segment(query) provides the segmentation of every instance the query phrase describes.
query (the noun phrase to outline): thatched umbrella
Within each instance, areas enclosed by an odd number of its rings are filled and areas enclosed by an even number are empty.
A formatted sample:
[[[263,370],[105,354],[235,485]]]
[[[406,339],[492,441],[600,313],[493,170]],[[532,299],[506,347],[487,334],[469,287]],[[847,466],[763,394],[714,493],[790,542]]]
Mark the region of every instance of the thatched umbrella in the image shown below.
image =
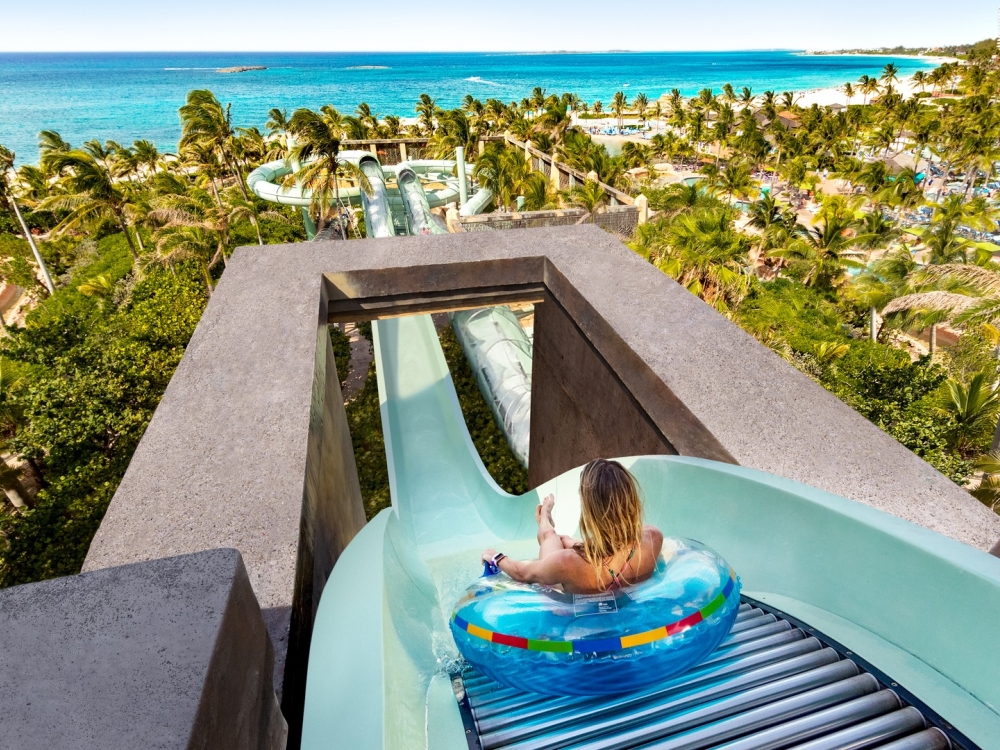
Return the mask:
[[[890,302],[882,311],[883,317],[897,313],[911,311],[918,311],[924,313],[947,313],[947,318],[952,318],[978,303],[977,298],[945,291],[931,291],[902,296]],[[937,330],[937,323],[930,324],[929,335],[929,354],[933,357],[936,348]]]

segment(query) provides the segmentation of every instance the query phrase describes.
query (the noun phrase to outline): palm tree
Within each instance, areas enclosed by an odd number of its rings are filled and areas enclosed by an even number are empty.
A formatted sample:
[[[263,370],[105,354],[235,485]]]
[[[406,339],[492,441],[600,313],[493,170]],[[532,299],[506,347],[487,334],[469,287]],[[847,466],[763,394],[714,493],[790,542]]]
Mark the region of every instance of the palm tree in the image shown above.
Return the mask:
[[[379,127],[377,116],[366,102],[361,102],[357,107],[355,113],[357,118],[364,128],[366,132],[366,136],[370,137],[376,134]]]
[[[154,252],[144,257],[144,266],[159,265],[170,268],[176,274],[175,265],[180,262],[188,260],[196,260],[202,272],[207,294],[211,298],[213,287],[208,260],[216,250],[217,240],[215,233],[201,226],[185,225],[173,225],[165,228],[157,233],[157,239]]]
[[[60,154],[69,152],[72,148],[71,144],[64,140],[58,132],[50,130],[44,130],[39,133],[39,141],[38,145],[40,156],[40,166],[47,177],[54,177],[56,173],[52,170],[51,163],[51,158]]]
[[[997,422],[997,417],[1000,412],[1000,391],[992,373],[982,372],[975,374],[966,384],[950,378],[946,383],[938,405],[939,413],[951,419],[950,442],[966,458],[976,452],[978,448],[992,433]]]
[[[42,210],[69,210],[68,214],[53,231],[59,234],[78,228],[83,224],[97,218],[111,218],[118,226],[124,235],[133,258],[137,263],[139,259],[127,220],[130,197],[125,191],[123,183],[116,181],[109,168],[90,153],[79,149],[51,155],[49,162],[57,172],[63,174],[62,183],[66,186],[67,194],[50,196],[39,205]]]
[[[716,206],[716,200],[707,194],[695,184],[675,183],[660,190],[652,191],[649,197],[650,208],[669,218],[681,213],[690,212],[696,208]]]
[[[233,145],[235,130],[231,119],[231,104],[223,106],[210,90],[194,90],[188,93],[185,105],[179,109],[182,125],[182,133],[179,145],[181,150],[190,145],[197,145],[214,151],[230,173],[236,178],[238,187],[243,195],[248,198],[243,178],[233,158]]]
[[[899,68],[893,63],[889,63],[884,66],[881,77],[881,81],[885,84],[886,93],[892,93],[892,83],[898,83]]]
[[[867,75],[863,75],[859,78],[858,85],[860,90],[864,97],[863,106],[867,106],[870,94],[877,92],[879,88],[877,79],[875,79]]]
[[[152,142],[141,138],[133,143],[134,151],[134,158],[137,165],[145,167],[147,173],[147,177],[155,174],[160,165],[163,156]]]
[[[991,510],[996,511],[1000,500],[1000,450],[994,449],[978,458],[975,465],[976,470],[984,473],[979,486],[968,491],[983,503],[990,506]]]
[[[532,171],[519,152],[498,144],[491,144],[476,161],[473,175],[482,187],[491,191],[496,205],[505,211],[514,205],[522,183]]]
[[[756,184],[752,177],[749,166],[742,162],[729,162],[720,175],[718,187],[726,196],[729,203],[734,199],[747,200],[756,196],[758,189]]]
[[[342,238],[346,236],[340,209],[339,189],[340,173],[345,170],[350,171],[352,176],[366,192],[372,189],[363,174],[355,166],[341,163],[339,159],[340,139],[325,118],[308,109],[295,110],[290,122],[292,130],[298,141],[289,156],[289,161],[301,165],[301,171],[290,175],[285,179],[299,184],[311,192],[311,209],[318,214],[320,230],[324,227],[332,204],[337,206],[337,218]]]
[[[432,134],[434,129],[434,119],[438,110],[435,100],[425,93],[420,95],[415,110],[419,117],[419,124],[423,131],[428,135]]]
[[[839,216],[829,216],[813,227],[805,230],[785,247],[772,250],[771,255],[788,261],[792,271],[799,273],[805,286],[816,286],[822,288],[836,287],[843,279],[847,268],[860,268],[863,264],[857,259],[864,255],[857,247],[864,239],[853,234],[856,229],[855,223]]]
[[[646,120],[646,113],[649,106],[648,99],[645,94],[639,93],[633,101],[633,106],[639,117],[641,124]]]
[[[757,245],[760,253],[765,254],[775,248],[786,247],[794,236],[804,229],[798,224],[796,212],[786,204],[779,203],[772,193],[768,192],[759,200],[750,205],[748,213],[750,226],[760,231],[761,237]]]
[[[716,99],[712,88],[704,88],[700,90],[698,95],[692,103],[698,108],[705,112],[713,110],[719,105]]]
[[[320,107],[320,113],[324,122],[326,123],[332,134],[339,138],[343,138],[347,137],[346,130],[345,116],[329,103]],[[291,128],[291,122],[289,122],[289,131]]]
[[[624,93],[619,91],[614,94],[611,106],[611,110],[616,115],[618,126],[618,131],[621,132],[623,125],[623,115],[628,105],[627,99]]]
[[[529,100],[529,106],[535,110],[542,110],[546,102],[546,91],[541,87],[535,86]]]
[[[745,111],[752,108],[756,98],[753,93],[751,88],[744,86],[739,97],[739,101]]]
[[[670,222],[661,242],[656,245],[653,251],[657,265],[666,273],[721,312],[726,313],[738,306],[749,290],[748,252],[750,247],[750,238],[733,228],[728,212],[709,209],[701,209],[680,215]]]
[[[660,100],[656,100],[653,104],[651,109],[651,113],[655,123],[655,130],[658,135],[659,132],[659,126],[663,113],[663,109]]]
[[[42,276],[44,285],[50,295],[54,292],[54,285],[44,260],[16,202],[11,183],[11,178],[14,172],[15,153],[0,144],[0,206],[9,210],[14,214],[31,249]]]
[[[429,142],[428,146],[433,156],[437,158],[444,158],[449,155],[453,155],[457,147],[464,147],[469,154],[476,148],[477,135],[467,114],[462,109],[454,109],[439,112],[437,119],[437,127]]]
[[[930,227],[921,237],[923,243],[930,251],[930,264],[937,265],[968,261],[969,249],[975,249],[974,243],[959,234],[959,227],[963,225],[975,228],[988,228],[995,222],[996,212],[982,197],[965,202],[960,195],[951,195],[935,207]]]
[[[851,82],[847,82],[843,87],[843,91],[845,95],[847,102],[848,109],[852,100],[856,94],[856,92]]]
[[[920,93],[924,93],[926,86],[929,82],[929,78],[926,72],[922,70],[917,70],[912,76],[912,80],[915,85],[919,86],[920,90]]]
[[[587,180],[581,185],[578,184],[566,193],[565,198],[568,205],[585,208],[590,213],[594,213],[607,202],[607,195],[603,188],[599,183],[592,180]]]

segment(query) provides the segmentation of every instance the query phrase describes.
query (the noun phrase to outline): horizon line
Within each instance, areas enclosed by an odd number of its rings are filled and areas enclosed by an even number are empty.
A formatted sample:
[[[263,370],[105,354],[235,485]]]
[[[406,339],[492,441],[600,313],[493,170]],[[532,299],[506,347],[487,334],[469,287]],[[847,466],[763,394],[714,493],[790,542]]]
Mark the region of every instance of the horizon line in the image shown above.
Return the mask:
[[[963,46],[957,45],[920,46],[908,47],[897,45],[893,47],[862,47],[835,49],[811,49],[796,47],[765,47],[698,49],[611,49],[535,50],[493,49],[444,50],[410,49],[321,50],[253,49],[105,49],[0,51],[0,56],[23,55],[119,54],[322,54],[335,55],[368,54],[393,55],[400,54],[486,54],[541,55],[608,54],[650,54],[760,52],[822,52],[828,54],[841,52],[848,53],[858,51],[884,51],[887,55],[896,47],[931,50],[949,46]]]

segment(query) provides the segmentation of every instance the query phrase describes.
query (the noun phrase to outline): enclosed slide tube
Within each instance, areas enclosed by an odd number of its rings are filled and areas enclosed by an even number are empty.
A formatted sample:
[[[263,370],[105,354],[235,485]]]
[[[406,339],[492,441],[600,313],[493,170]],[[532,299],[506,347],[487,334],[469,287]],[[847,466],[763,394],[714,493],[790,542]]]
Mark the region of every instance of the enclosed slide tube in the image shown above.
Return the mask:
[[[447,229],[439,224],[432,213],[428,200],[419,179],[413,169],[408,163],[404,162],[396,167],[397,184],[408,220],[411,234],[417,235],[430,234],[448,234]]]
[[[360,158],[357,163],[358,168],[367,179],[369,184],[366,189],[360,189],[360,197],[365,219],[367,236],[373,238],[391,237],[396,235],[391,212],[389,197],[382,168],[377,160],[372,155],[367,155]]]
[[[507,307],[492,307],[482,309],[452,313],[450,317],[453,329],[462,346],[483,396],[497,420],[514,455],[523,466],[528,467],[530,435],[532,360],[532,343],[513,313]]]

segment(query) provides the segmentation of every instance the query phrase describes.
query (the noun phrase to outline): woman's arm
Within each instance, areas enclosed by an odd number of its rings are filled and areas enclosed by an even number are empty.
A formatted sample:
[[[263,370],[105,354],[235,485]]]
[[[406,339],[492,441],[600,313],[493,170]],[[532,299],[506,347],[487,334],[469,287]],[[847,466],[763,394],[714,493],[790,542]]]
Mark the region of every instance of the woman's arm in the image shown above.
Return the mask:
[[[497,567],[513,579],[525,583],[535,583],[547,585],[565,584],[574,580],[573,564],[579,556],[570,550],[565,550],[536,560],[519,561],[504,557],[497,563]],[[492,560],[496,553],[493,549],[488,549],[483,554],[482,558],[484,562]]]

